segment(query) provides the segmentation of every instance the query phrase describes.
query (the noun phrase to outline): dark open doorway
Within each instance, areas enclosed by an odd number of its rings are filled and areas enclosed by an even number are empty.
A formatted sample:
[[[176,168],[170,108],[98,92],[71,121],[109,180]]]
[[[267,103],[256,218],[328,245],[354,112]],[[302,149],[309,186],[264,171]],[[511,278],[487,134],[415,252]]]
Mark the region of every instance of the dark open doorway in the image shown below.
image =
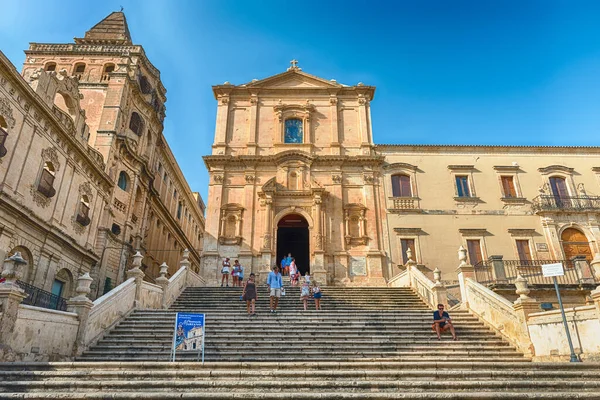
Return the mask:
[[[309,242],[309,232],[308,223],[305,218],[297,214],[290,214],[281,219],[278,224],[277,235],[277,253],[276,258],[278,265],[281,265],[281,259],[291,253],[301,274],[304,275],[310,271]]]

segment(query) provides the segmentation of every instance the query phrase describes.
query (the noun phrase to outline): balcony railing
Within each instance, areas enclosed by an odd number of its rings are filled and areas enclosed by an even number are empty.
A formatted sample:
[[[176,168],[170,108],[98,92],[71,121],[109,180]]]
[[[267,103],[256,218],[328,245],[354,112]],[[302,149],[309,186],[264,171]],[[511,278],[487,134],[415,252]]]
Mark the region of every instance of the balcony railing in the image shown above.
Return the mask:
[[[600,211],[600,196],[565,196],[543,195],[539,195],[533,199],[533,212],[548,211],[564,211],[575,212]]]
[[[17,281],[17,283],[25,292],[28,296],[22,303],[22,304],[34,306],[38,307],[63,311],[67,311],[67,306],[66,299],[21,281]]]
[[[544,285],[553,284],[552,278],[543,277],[541,265],[545,264],[562,263],[564,267],[564,275],[556,277],[559,284],[595,284],[596,280],[593,272],[588,263],[584,260],[565,261],[563,260],[503,260],[501,256],[491,256],[488,260],[482,261],[474,266],[476,281],[484,285],[495,284],[513,284],[519,275],[527,279],[529,285]]]
[[[389,197],[388,199],[387,208],[392,212],[401,212],[420,211],[419,205],[418,198],[414,197]]]

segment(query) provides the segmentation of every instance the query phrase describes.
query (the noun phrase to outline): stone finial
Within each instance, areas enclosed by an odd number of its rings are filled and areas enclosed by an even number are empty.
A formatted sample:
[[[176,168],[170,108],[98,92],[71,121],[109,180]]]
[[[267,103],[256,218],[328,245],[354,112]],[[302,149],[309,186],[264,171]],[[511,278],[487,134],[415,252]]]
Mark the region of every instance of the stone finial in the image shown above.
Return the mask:
[[[90,287],[93,280],[88,271],[80,276],[77,280],[77,286],[75,290],[76,294],[75,299],[87,299],[87,296],[91,291]]]
[[[21,266],[28,262],[24,259],[23,259],[20,252],[15,252],[15,254],[8,258],[4,260],[3,271],[2,269],[1,277],[6,279],[5,284],[12,285],[16,285],[16,281],[21,278]]]
[[[442,274],[440,270],[436,267],[434,271],[433,272],[434,280],[436,284],[441,284],[441,276]]]
[[[528,282],[526,278],[525,278],[519,274],[516,279],[515,282],[516,289],[515,293],[519,295],[519,299],[523,301],[528,300],[532,299],[527,295],[532,291],[528,288]]]
[[[406,264],[407,266],[412,265],[416,265],[416,262],[414,261],[412,251],[410,247],[406,250],[407,260]]]
[[[168,266],[165,261],[159,266],[160,270],[160,277],[165,279],[168,271]]]
[[[142,263],[143,255],[138,251],[131,257],[133,258],[131,270],[138,269],[140,269],[142,265]]]
[[[181,269],[183,267],[188,267],[188,269],[191,265],[191,263],[189,260],[189,255],[190,253],[188,249],[185,249],[183,252],[182,258],[179,264]]]
[[[461,245],[458,250],[458,258],[460,262],[460,266],[467,265],[467,261],[466,263],[467,257],[467,250]]]

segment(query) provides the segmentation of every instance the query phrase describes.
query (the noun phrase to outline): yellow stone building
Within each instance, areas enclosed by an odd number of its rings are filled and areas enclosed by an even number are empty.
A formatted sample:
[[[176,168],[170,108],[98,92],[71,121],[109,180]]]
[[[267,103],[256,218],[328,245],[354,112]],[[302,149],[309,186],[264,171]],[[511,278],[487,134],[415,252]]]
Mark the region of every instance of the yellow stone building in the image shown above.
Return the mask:
[[[167,262],[170,274],[176,271],[184,250],[188,248],[192,270],[199,271],[204,229],[204,204],[198,193],[191,191],[163,135],[166,95],[159,72],[146,57],[142,46],[133,44],[124,14],[114,11],[73,43],[65,44],[30,43],[21,77],[5,56],[1,56],[0,119],[2,148],[0,206],[0,258],[7,252],[21,251],[29,263],[24,282],[66,298],[73,294],[73,279],[88,271],[94,279],[92,298],[99,296],[122,282],[132,253],[138,250],[144,254],[143,265],[146,279],[152,282],[159,274],[159,264]]]
[[[349,86],[307,74],[293,61],[287,72],[236,86],[228,83],[212,87],[218,103],[214,144],[210,155],[203,158],[210,174],[203,274],[214,282],[218,279],[222,257],[239,258],[242,264],[263,275],[287,253],[293,254],[303,274],[308,271],[321,282],[338,285],[385,285],[408,260],[407,251],[410,247],[414,261],[432,270],[437,267],[451,278],[456,267],[456,251],[461,245],[468,249],[470,263],[475,264],[495,255],[503,256],[505,260],[570,260],[576,256],[585,256],[589,263],[600,267],[599,230],[600,200],[600,147],[380,145],[375,144],[370,111],[376,88],[361,83]]]

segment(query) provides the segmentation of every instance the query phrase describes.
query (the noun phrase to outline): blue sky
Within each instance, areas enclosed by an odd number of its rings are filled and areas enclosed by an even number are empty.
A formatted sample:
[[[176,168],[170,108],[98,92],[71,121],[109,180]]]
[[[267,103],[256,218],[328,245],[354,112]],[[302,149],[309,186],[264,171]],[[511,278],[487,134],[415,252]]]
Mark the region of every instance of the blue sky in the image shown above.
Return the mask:
[[[372,106],[375,143],[444,144],[597,145],[600,123],[600,1],[436,1],[432,0],[416,1],[235,1],[231,0],[161,1],[105,0],[101,2],[2,0],[3,21],[0,25],[0,48],[19,69],[29,42],[69,43],[111,12],[124,6],[134,43],[143,45],[150,59],[161,71],[168,98],[165,134],[191,187],[207,198],[207,174],[200,157],[211,152],[216,112],[211,86],[226,81],[237,84],[283,72],[295,57],[305,72],[350,85],[360,82],[378,87]]]

